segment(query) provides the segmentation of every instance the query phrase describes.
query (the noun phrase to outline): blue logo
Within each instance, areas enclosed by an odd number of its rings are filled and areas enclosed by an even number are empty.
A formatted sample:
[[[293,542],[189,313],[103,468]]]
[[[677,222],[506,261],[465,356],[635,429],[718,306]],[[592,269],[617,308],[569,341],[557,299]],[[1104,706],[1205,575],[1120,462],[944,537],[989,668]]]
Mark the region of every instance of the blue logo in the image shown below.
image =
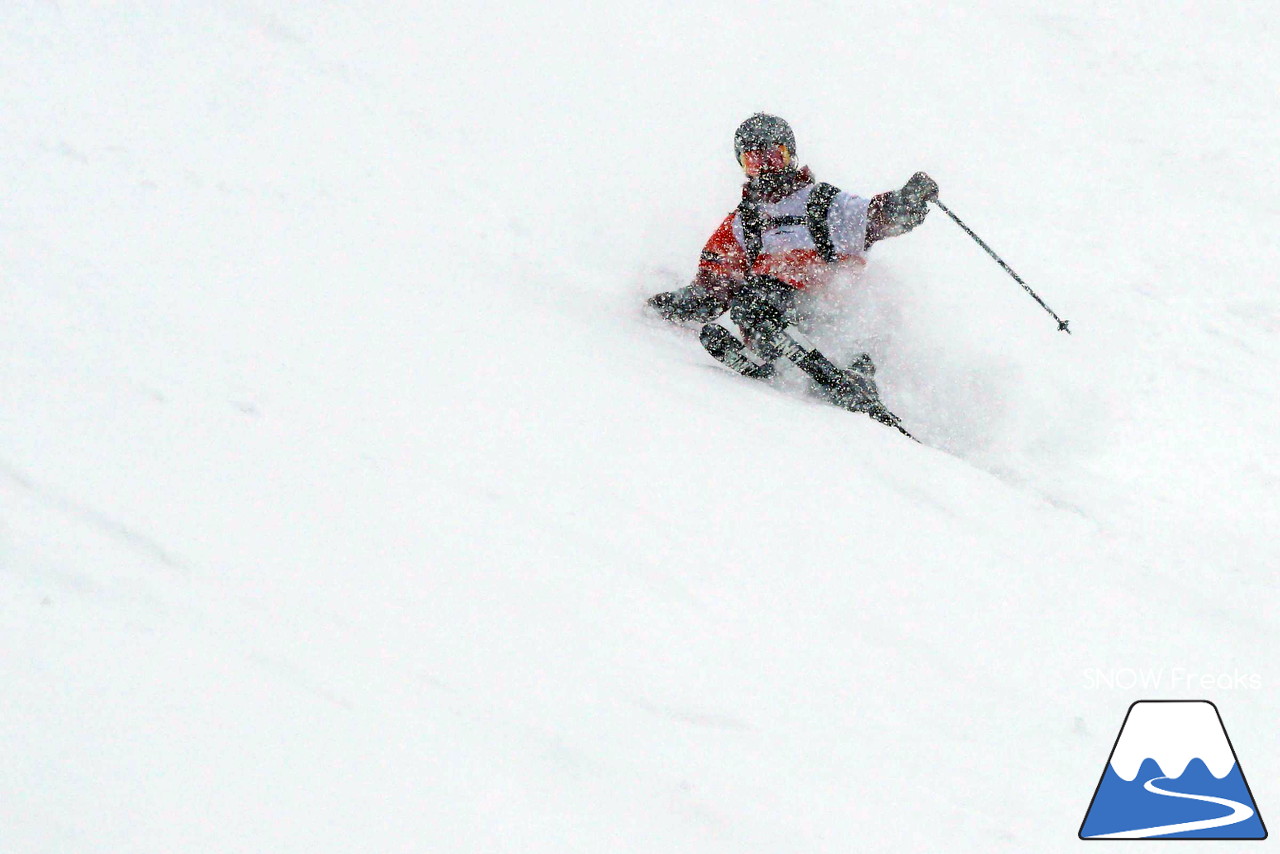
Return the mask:
[[[1148,700],[1131,704],[1078,835],[1082,839],[1168,839],[1263,840],[1268,835],[1215,704],[1208,701],[1170,701]]]

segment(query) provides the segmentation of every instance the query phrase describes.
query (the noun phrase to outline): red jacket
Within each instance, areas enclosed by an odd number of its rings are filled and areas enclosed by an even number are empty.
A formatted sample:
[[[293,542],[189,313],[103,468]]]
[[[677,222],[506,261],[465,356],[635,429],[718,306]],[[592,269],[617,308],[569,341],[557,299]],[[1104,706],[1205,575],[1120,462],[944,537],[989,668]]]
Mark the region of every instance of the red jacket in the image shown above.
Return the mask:
[[[727,300],[750,273],[772,277],[796,289],[820,288],[838,269],[865,266],[865,251],[875,240],[888,235],[882,221],[883,194],[870,200],[841,191],[832,201],[827,222],[836,258],[834,262],[827,262],[819,252],[806,225],[767,225],[762,234],[762,249],[750,271],[740,212],[736,209],[726,217],[704,246],[695,283],[718,298]],[[812,172],[806,167],[783,177],[767,190],[751,182],[744,186],[743,197],[756,203],[765,218],[805,216],[808,196],[815,186]]]

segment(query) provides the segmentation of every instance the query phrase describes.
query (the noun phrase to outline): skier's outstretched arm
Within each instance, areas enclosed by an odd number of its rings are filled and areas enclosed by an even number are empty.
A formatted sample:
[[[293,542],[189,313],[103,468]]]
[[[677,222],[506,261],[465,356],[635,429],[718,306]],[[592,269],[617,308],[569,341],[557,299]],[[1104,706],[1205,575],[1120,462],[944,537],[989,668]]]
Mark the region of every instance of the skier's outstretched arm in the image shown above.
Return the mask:
[[[907,233],[923,222],[928,212],[928,202],[938,197],[938,185],[925,172],[918,172],[899,190],[878,194],[871,199],[868,209],[868,224],[866,244],[868,248],[879,240]]]
[[[674,322],[687,321],[710,322],[725,312],[746,274],[746,254],[734,235],[732,227],[735,214],[730,214],[711,237],[701,252],[697,273],[691,285],[673,291],[656,294],[648,300],[648,304],[666,319]]]

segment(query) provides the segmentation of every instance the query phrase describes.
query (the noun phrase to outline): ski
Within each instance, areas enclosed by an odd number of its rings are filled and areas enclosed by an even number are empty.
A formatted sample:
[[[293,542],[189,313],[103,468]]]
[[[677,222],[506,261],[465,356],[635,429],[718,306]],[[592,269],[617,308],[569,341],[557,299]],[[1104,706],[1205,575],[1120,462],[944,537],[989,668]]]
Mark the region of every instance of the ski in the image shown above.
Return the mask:
[[[891,412],[878,402],[865,411],[873,419],[881,423],[895,428],[906,437],[919,444],[923,444],[920,440],[913,436],[902,424],[900,418]]]
[[[701,343],[711,356],[737,373],[753,379],[767,379],[775,373],[774,364],[763,359],[725,327],[713,322],[703,326],[699,336]],[[885,407],[880,401],[873,382],[865,378],[855,387],[848,372],[841,373],[831,365],[833,376],[840,373],[841,389],[828,388],[824,393],[831,403],[847,411],[864,413],[877,422],[893,427],[912,441],[919,442],[902,424],[901,419]],[[791,347],[784,347],[783,354],[799,364],[816,357],[828,365],[825,359],[795,330],[788,327],[784,339]],[[868,365],[870,359],[864,355]]]
[[[775,371],[774,366],[747,348],[746,344],[721,325],[709,322],[703,326],[699,336],[700,341],[709,354],[715,359],[741,375],[755,379],[765,379],[772,376]]]

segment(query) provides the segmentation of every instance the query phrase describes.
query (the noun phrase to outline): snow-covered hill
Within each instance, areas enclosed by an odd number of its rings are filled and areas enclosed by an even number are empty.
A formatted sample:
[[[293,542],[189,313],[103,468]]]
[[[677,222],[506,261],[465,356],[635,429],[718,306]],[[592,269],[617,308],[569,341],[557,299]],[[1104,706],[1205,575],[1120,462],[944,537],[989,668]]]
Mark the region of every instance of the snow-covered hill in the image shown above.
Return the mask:
[[[1206,698],[1219,704],[1263,815],[1280,797],[1277,556],[1280,295],[1276,293],[1277,12],[1267,4],[962,3],[939,6],[737,3],[471,4],[11,0],[0,9],[0,273],[7,345],[0,401],[0,851],[300,851],[1053,851],[1069,849],[1127,706],[1140,696]],[[928,169],[948,202],[1073,324],[1069,337],[944,217],[873,249],[865,276],[833,297],[841,319],[815,335],[826,347],[870,349],[889,402],[928,446],[804,397],[789,380],[755,385],[721,371],[689,336],[642,314],[643,296],[690,276],[702,242],[738,194],[730,138],[737,121],[762,108],[788,117],[818,177],[867,195]]]

